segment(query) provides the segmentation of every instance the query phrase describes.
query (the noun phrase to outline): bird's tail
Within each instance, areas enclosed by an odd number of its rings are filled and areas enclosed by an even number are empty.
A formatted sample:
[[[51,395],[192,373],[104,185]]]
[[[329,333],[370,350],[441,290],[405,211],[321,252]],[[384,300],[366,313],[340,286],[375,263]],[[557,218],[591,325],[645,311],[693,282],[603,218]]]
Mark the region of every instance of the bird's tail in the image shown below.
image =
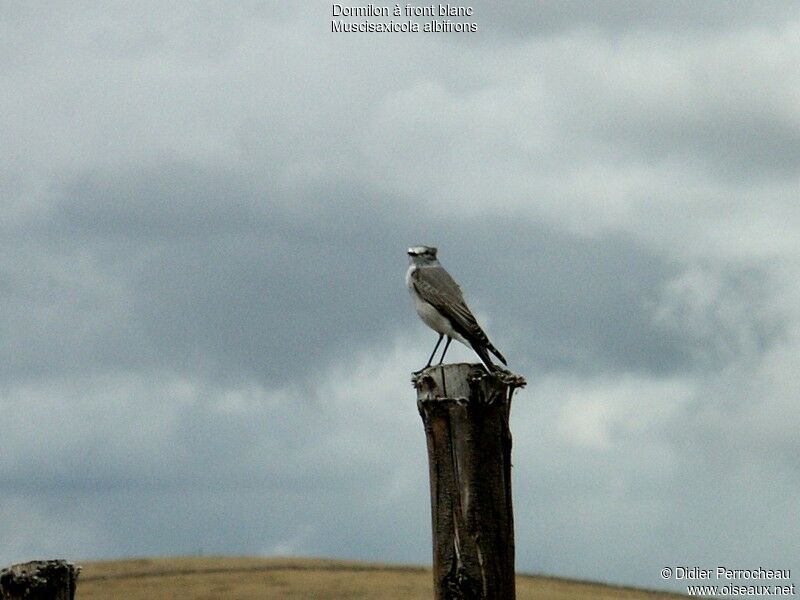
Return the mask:
[[[490,351],[500,359],[504,365],[507,365],[505,358],[490,344],[483,346],[473,346],[474,351],[478,354],[482,361],[490,371],[494,371],[498,368],[492,361],[488,351]]]
[[[504,356],[490,343],[488,343],[486,347],[486,348],[494,354],[503,364],[507,366],[507,362]]]
[[[489,370],[489,371],[493,371],[497,368],[492,362],[486,347],[480,346],[473,346],[474,351],[475,351]]]

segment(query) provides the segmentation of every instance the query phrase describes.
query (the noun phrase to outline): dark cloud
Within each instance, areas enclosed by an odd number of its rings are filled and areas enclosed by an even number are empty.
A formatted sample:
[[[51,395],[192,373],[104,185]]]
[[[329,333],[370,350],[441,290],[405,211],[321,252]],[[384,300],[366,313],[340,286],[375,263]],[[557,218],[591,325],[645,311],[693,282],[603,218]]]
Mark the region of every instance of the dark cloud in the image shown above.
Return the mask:
[[[447,251],[460,270],[472,273],[470,286],[482,294],[481,308],[500,319],[504,332],[512,332],[516,352],[528,358],[537,370],[576,368],[585,372],[612,370],[664,373],[685,367],[689,359],[679,337],[654,330],[652,307],[657,300],[661,286],[677,267],[626,236],[618,235],[591,237],[572,235],[542,225],[496,224],[474,231],[477,245],[463,244]],[[475,267],[473,255],[475,247],[480,248],[480,269]]]
[[[735,298],[742,323],[706,315],[678,315],[687,309],[670,300],[668,320],[658,310],[666,287],[684,266],[619,233],[596,236],[571,234],[546,225],[503,218],[452,220],[445,216],[415,217],[399,200],[369,189],[336,187],[309,192],[326,199],[310,215],[297,208],[308,204],[305,191],[287,198],[246,175],[209,167],[169,164],[155,169],[88,173],[63,187],[49,213],[29,224],[23,237],[11,241],[37,260],[26,270],[10,274],[4,292],[11,338],[4,355],[6,380],[62,375],[87,369],[97,372],[160,368],[188,374],[236,379],[243,376],[277,384],[296,377],[296,365],[324,363],[365,343],[375,344],[416,323],[403,285],[406,246],[422,242],[439,245],[443,263],[462,280],[475,309],[492,317],[491,336],[519,364],[544,372],[554,369],[633,371],[665,374],[699,365],[722,369],[739,351],[723,340],[738,337],[740,327],[748,327],[762,352],[780,335],[780,324],[761,317],[757,308],[768,300],[752,282],[766,276],[755,266],[740,274],[732,264],[726,276],[726,297]],[[688,317],[713,319],[702,328]]]
[[[737,106],[726,106],[722,99],[715,110],[693,112],[691,107],[668,116],[648,110],[634,110],[593,120],[587,125],[607,147],[613,148],[618,158],[623,157],[633,163],[658,164],[681,162],[711,177],[737,185],[761,182],[792,181],[800,172],[800,130],[788,113],[782,115],[753,104],[744,112]]]
[[[49,326],[16,323],[14,330],[27,339],[26,349],[7,354],[7,376],[69,373],[71,369],[114,370],[157,368],[215,377],[254,377],[264,382],[284,382],[297,365],[325,362],[355,346],[378,343],[415,322],[403,283],[406,246],[423,241],[439,245],[443,262],[461,279],[476,309],[492,316],[492,337],[537,370],[561,369],[634,371],[666,373],[688,368],[697,357],[691,348],[708,344],[707,335],[724,336],[726,323],[701,336],[656,322],[655,313],[664,287],[678,273],[679,265],[621,234],[593,237],[569,234],[544,225],[493,219],[451,221],[443,217],[416,219],[395,200],[358,188],[320,190],[327,200],[311,218],[297,209],[305,198],[277,199],[275,192],[232,172],[169,164],[155,170],[89,174],[68,185],[50,213],[30,228],[25,244],[39,257],[41,268],[19,276],[30,291],[22,296],[19,283],[7,290],[6,303],[15,319],[30,309],[49,314]]]

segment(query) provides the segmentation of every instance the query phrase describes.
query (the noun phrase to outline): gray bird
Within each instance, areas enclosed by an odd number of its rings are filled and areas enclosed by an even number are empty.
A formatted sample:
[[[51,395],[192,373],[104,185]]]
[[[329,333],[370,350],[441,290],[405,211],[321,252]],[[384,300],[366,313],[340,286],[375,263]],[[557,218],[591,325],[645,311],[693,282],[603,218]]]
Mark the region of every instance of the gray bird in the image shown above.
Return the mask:
[[[493,353],[503,364],[507,365],[505,358],[490,342],[487,336],[466,304],[460,287],[438,261],[436,248],[424,246],[408,248],[410,266],[406,275],[406,284],[413,299],[417,313],[425,323],[440,335],[427,363],[419,372],[430,366],[443,337],[447,335],[447,341],[438,364],[442,364],[445,355],[452,339],[456,339],[474,350],[491,371],[499,368],[491,362],[489,352]]]

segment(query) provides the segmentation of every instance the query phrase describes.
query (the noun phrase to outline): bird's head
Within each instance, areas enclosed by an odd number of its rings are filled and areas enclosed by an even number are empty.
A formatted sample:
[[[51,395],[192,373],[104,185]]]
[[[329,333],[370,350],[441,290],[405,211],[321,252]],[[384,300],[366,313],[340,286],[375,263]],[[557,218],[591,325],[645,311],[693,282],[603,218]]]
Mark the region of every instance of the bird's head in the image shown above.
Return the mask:
[[[408,249],[407,253],[412,263],[417,264],[424,264],[436,261],[437,255],[437,248],[426,246],[416,246]]]

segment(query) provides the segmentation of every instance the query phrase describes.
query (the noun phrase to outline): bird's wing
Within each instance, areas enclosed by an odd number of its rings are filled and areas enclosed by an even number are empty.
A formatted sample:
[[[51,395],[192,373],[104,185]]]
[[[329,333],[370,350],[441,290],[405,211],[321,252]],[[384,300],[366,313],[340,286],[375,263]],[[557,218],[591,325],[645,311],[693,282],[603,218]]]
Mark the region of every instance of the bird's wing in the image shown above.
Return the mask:
[[[454,328],[470,342],[476,342],[482,346],[490,345],[488,338],[465,302],[460,288],[443,267],[424,267],[416,269],[411,276],[414,287],[421,299],[430,304],[451,321]]]

